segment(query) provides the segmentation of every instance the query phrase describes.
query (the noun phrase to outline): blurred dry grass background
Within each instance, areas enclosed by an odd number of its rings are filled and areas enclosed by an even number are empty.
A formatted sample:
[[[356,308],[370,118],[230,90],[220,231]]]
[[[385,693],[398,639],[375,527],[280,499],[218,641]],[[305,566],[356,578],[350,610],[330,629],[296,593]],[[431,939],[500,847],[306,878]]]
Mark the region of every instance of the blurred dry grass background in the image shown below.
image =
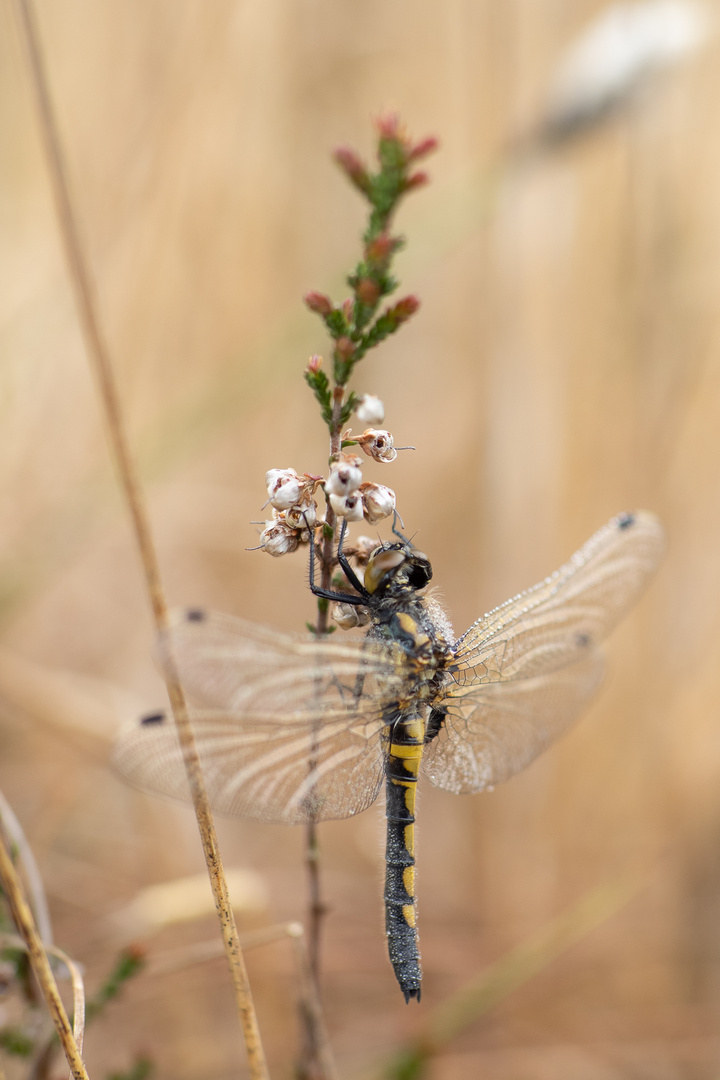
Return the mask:
[[[369,150],[371,116],[395,105],[416,135],[436,133],[443,149],[430,163],[434,184],[409,201],[398,223],[411,241],[398,266],[404,289],[421,295],[422,311],[394,341],[362,364],[357,387],[381,395],[397,442],[419,448],[376,476],[396,488],[405,523],[430,555],[456,630],[556,567],[613,513],[639,505],[658,511],[670,535],[667,560],[646,598],[612,639],[610,673],[602,695],[577,730],[521,776],[491,795],[464,799],[422,790],[418,887],[426,983],[421,1007],[405,1007],[386,961],[380,897],[382,809],[321,829],[328,916],[324,959],[328,1021],[343,1076],[352,1076],[422,1026],[432,1006],[592,887],[632,867],[646,884],[626,908],[462,1036],[436,1065],[436,1078],[707,1078],[720,1076],[720,557],[720,140],[717,133],[720,68],[717,41],[662,81],[622,116],[507,179],[489,212],[483,180],[510,139],[536,118],[560,50],[600,5],[589,0],[462,0],[379,3],[154,0],[40,0],[38,11],[63,137],[133,441],[139,456],[170,601],[219,607],[280,628],[297,628],[311,613],[302,555],[275,561],[251,552],[269,466],[322,472],[327,446],[301,373],[308,355],[326,346],[299,299],[308,288],[335,289],[355,256],[362,206],[328,159],[340,141]],[[58,943],[86,966],[90,986],[106,972],[129,930],[117,917],[143,887],[203,870],[192,812],[125,789],[108,768],[109,745],[118,724],[165,700],[151,657],[151,626],[128,522],[117,491],[58,241],[30,95],[8,3],[0,6],[0,632],[0,785],[23,823],[44,875]],[[87,1038],[90,1075],[103,1076],[146,1049],[163,1077],[208,1079],[242,1075],[243,1060],[223,959],[174,976],[142,976]],[[270,897],[267,909],[240,915],[241,928],[303,915],[302,833],[240,822],[219,822],[226,863],[259,871]],[[273,1076],[291,1075],[296,1022],[290,950],[277,945],[248,957]],[[148,937],[151,952],[210,938],[216,931],[211,916]]]

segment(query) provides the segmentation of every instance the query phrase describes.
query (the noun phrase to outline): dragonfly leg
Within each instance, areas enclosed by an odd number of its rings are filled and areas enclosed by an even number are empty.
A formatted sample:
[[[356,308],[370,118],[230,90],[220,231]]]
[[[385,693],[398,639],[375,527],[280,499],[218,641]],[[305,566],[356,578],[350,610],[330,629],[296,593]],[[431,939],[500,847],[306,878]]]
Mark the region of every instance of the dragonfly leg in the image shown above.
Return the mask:
[[[310,551],[309,566],[309,587],[315,596],[337,602],[347,603],[356,606],[362,606],[366,604],[367,593],[361,584],[360,587],[364,595],[356,595],[335,590],[325,589],[315,584],[315,549],[314,530],[308,526]],[[344,521],[341,536],[341,544],[346,523]],[[344,562],[347,561],[343,555]],[[355,583],[351,579],[351,584]]]
[[[347,523],[347,519],[343,519],[339,541],[336,555],[339,563],[349,582],[364,599],[364,603],[368,600],[369,594],[351,566],[343,552],[343,547],[346,531]]]

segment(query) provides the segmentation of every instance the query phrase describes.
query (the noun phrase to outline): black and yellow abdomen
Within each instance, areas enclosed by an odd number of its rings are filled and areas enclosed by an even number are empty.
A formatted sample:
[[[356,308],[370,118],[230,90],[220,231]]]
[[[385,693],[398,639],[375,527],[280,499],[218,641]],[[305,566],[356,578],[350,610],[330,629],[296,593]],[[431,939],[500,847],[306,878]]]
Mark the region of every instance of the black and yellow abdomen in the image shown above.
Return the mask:
[[[388,727],[385,734],[389,744],[386,768],[386,806],[387,828],[385,903],[389,955],[397,979],[407,1002],[412,998],[420,999],[422,973],[419,958],[415,892],[415,807],[418,773],[424,745],[425,723],[419,716],[399,714]]]

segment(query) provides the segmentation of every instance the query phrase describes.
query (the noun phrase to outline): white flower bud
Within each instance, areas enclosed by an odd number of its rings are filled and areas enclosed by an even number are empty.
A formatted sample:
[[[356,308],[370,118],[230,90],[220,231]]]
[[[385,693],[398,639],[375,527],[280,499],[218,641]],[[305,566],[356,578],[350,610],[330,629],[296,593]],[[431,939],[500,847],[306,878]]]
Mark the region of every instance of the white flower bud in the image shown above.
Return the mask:
[[[370,618],[366,608],[341,602],[335,602],[332,607],[332,618],[342,629],[347,630],[366,625],[370,622]]]
[[[357,493],[353,493],[345,496],[331,494],[329,500],[332,508],[337,516],[345,518],[349,522],[363,520],[363,502],[361,496]]]
[[[315,526],[317,518],[317,503],[313,500],[308,501],[302,501],[289,508],[285,512],[285,519],[288,525],[294,528],[305,530],[311,529]]]
[[[362,482],[362,470],[356,462],[360,462],[359,457],[332,464],[330,475],[325,485],[325,489],[328,495],[345,496],[357,490]]]
[[[361,436],[356,437],[356,441],[363,451],[375,460],[383,462],[392,462],[397,456],[397,451],[394,447],[394,442],[392,434],[388,430],[368,428]]]
[[[369,394],[365,394],[361,398],[355,412],[359,420],[364,423],[371,425],[383,422],[385,413],[383,402],[377,396]]]
[[[278,557],[296,550],[299,540],[297,530],[290,527],[284,519],[278,519],[266,523],[266,527],[260,535],[260,547],[273,557]]]
[[[385,486],[371,482],[365,482],[359,489],[362,495],[364,516],[369,524],[374,524],[393,513],[396,506],[396,497],[394,491]]]
[[[294,469],[270,469],[266,474],[266,484],[270,502],[272,506],[279,510],[287,509],[297,503],[301,497],[302,481]]]

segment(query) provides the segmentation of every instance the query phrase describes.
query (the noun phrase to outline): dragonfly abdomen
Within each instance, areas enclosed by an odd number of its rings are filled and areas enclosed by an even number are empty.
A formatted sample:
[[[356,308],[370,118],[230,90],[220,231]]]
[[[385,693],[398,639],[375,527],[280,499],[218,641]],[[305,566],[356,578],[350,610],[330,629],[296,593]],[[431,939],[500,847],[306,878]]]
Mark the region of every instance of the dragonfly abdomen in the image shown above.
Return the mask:
[[[418,772],[423,750],[425,727],[424,721],[419,716],[399,717],[388,730],[389,747],[386,770],[387,784],[386,810],[387,824],[385,903],[389,955],[396,977],[407,1002],[412,998],[420,999],[422,975],[418,944],[415,889],[415,808]]]

